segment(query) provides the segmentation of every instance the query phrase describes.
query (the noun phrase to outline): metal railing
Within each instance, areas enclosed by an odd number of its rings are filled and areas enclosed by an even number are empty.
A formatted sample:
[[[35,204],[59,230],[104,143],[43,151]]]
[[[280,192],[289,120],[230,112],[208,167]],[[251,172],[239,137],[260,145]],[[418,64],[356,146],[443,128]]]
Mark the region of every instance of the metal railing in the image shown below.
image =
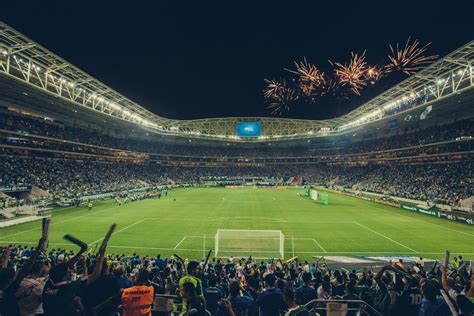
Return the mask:
[[[382,316],[382,314],[373,307],[365,302],[361,300],[328,299],[328,300],[321,299],[317,299],[309,302],[305,305],[311,315],[322,312],[327,316],[335,316],[358,315],[373,315]]]

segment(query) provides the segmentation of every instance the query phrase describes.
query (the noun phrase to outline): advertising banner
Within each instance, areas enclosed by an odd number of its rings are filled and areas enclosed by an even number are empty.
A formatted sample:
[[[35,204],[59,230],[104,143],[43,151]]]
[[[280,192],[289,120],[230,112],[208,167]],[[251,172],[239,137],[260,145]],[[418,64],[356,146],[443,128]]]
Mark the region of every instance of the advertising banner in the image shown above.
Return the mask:
[[[432,209],[427,209],[412,205],[402,204],[401,203],[401,208],[404,209],[429,215],[437,217],[440,217],[440,211]]]

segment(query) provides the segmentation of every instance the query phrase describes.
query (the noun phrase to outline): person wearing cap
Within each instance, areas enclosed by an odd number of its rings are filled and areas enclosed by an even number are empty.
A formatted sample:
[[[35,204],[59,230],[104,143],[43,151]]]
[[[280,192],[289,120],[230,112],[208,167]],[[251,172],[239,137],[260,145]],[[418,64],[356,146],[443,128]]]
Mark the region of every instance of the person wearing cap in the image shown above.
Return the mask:
[[[258,296],[257,302],[260,312],[260,316],[271,316],[278,315],[285,309],[285,304],[282,292],[277,288],[275,287],[277,279],[273,273],[268,273],[264,278],[266,287],[264,291]]]
[[[138,316],[149,315],[151,316],[151,312],[154,298],[154,288],[149,284],[150,274],[146,269],[141,269],[138,274],[134,286],[124,289],[121,295],[121,300],[123,312],[122,316]]]

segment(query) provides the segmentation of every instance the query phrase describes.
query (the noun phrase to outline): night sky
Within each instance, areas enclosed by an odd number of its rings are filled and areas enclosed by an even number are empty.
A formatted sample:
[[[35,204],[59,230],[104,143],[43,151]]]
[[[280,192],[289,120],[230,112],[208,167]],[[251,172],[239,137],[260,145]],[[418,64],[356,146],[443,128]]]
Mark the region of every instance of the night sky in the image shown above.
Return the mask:
[[[389,43],[404,42],[410,35],[423,43],[432,42],[429,52],[443,56],[474,38],[474,1],[256,1],[65,1],[0,1],[0,19],[57,54],[141,105],[162,116],[181,119],[234,116],[269,116],[262,94],[265,78],[278,78],[286,75],[283,69],[304,56],[327,72],[331,70],[328,60],[347,61],[352,51],[360,53],[366,49],[369,62],[377,63],[385,61]],[[283,116],[320,119],[343,114],[402,79],[402,74],[385,79],[377,86],[366,90],[361,97],[353,97],[348,100],[324,99],[314,105],[301,104]]]

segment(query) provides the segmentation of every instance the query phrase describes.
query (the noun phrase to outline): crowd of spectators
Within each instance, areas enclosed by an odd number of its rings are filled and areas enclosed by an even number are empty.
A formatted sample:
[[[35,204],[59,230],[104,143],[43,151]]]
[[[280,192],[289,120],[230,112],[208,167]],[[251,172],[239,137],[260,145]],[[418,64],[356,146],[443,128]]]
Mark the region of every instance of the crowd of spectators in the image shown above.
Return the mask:
[[[252,182],[256,178],[279,185],[284,184],[296,178],[300,184],[316,184],[326,186],[335,186],[374,192],[402,197],[453,205],[459,201],[474,195],[473,161],[450,163],[373,165],[355,166],[320,164],[298,165],[277,165],[266,167],[211,167],[195,167],[161,166],[157,164],[119,163],[70,159],[58,159],[34,157],[2,156],[0,160],[0,183],[6,185],[30,184],[47,191],[55,196],[68,197],[78,195],[88,195],[168,184],[200,184],[218,179],[229,179],[237,183]]]
[[[65,159],[52,159],[11,156],[7,157],[3,156],[0,163],[2,172],[0,175],[0,183],[7,185],[27,184],[34,185],[56,196],[69,197],[79,194],[84,196],[96,194],[148,187],[166,183],[166,178],[163,178],[162,173],[154,172],[153,168],[137,164],[125,164],[95,161],[88,161]]]
[[[185,315],[204,316],[207,309],[212,316],[256,315],[267,316],[287,315],[292,316],[309,316],[309,310],[317,310],[320,315],[326,315],[325,301],[349,300],[347,315],[358,315],[358,309],[367,304],[383,315],[419,315],[424,316],[447,315],[472,315],[474,299],[474,279],[471,266],[460,257],[455,257],[449,266],[426,266],[423,257],[412,263],[399,261],[385,265],[377,271],[366,269],[331,269],[331,264],[293,260],[284,261],[271,259],[259,261],[251,258],[215,258],[210,260],[190,261],[176,257],[146,256],[106,253],[107,242],[105,238],[96,255],[87,250],[87,244],[78,252],[62,249],[47,249],[47,241],[44,236],[36,247],[9,246],[3,249],[0,271],[0,315],[125,315],[171,315],[154,299],[155,295],[174,299],[172,310],[181,312]],[[372,311],[365,307],[369,315],[373,315]],[[355,301],[366,302],[361,305]]]

